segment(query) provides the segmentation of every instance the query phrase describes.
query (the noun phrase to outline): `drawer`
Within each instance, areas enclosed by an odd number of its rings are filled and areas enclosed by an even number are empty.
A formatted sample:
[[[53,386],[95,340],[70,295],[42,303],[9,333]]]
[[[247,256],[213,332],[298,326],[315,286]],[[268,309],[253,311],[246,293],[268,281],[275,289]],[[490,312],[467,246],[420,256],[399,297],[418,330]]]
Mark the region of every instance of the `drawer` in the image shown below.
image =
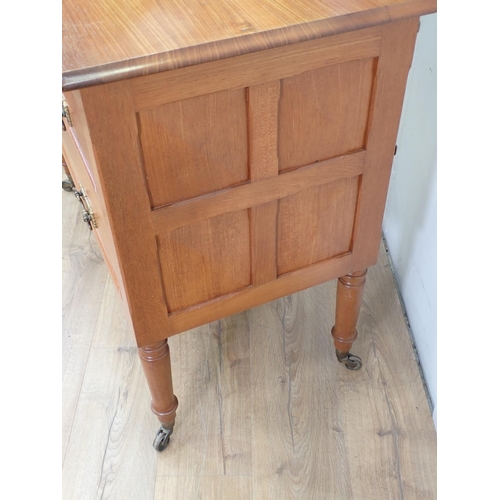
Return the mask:
[[[92,224],[92,230],[97,240],[114,282],[121,296],[122,294],[123,284],[106,208],[99,186],[99,180],[93,167],[91,158],[93,158],[91,150],[87,149],[87,155],[83,152],[83,148],[77,137],[75,127],[70,127],[65,119],[66,130],[62,132],[62,145],[63,157],[75,185],[75,189],[81,196],[95,224]],[[75,203],[78,203],[78,196],[75,196]],[[71,117],[73,123],[73,108]],[[81,220],[82,224],[87,223]],[[85,136],[81,132],[80,136]]]

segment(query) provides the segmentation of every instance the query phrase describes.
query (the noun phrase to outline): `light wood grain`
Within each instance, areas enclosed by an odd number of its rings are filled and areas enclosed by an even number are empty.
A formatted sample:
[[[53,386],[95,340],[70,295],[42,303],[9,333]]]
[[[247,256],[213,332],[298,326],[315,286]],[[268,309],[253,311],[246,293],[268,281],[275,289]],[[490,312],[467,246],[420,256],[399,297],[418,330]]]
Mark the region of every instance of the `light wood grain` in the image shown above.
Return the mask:
[[[252,284],[254,286],[259,286],[277,279],[277,250],[276,246],[277,236],[277,202],[273,201],[265,204],[260,205],[251,209],[251,232]]]
[[[150,204],[142,169],[137,124],[132,105],[130,88],[126,81],[118,83],[82,90],[81,95],[93,149],[96,167],[99,173],[103,198],[107,207],[108,218],[123,282],[124,293],[139,346],[146,345],[164,338],[163,334],[167,329],[167,310],[157,253],[156,241],[150,216]],[[147,291],[144,285],[144,276],[148,276]],[[126,165],[126,175],[122,172]]]
[[[93,230],[93,235],[95,236],[112,277],[118,290],[122,293],[123,288],[123,284],[117,256],[114,245],[108,216],[105,203],[103,199],[100,184],[100,180],[96,172],[90,166],[93,159],[93,154],[87,161],[77,139],[73,133],[73,128],[68,128],[62,135],[62,149],[67,161],[67,167],[70,171],[75,185],[75,189],[80,192],[84,191],[90,203],[90,207],[95,217],[97,225]],[[87,227],[81,216],[80,225]],[[81,113],[76,113],[77,117],[81,117]],[[75,203],[80,204],[75,197]]]
[[[366,280],[367,269],[354,271],[347,275],[338,278],[337,283],[336,312],[335,319],[335,323],[331,333],[334,340],[337,358],[342,360],[349,356],[349,352],[358,335],[357,326],[359,315],[363,300],[363,293]]]
[[[170,312],[189,307],[244,288],[251,285],[250,225],[248,210],[221,215],[179,228],[158,238],[158,251],[167,299],[168,308]]]
[[[138,113],[144,170],[152,207],[166,205],[243,183],[248,179],[247,124],[247,109],[245,88],[231,91],[222,91],[162,106]]]
[[[348,499],[353,498],[347,447],[343,430],[349,411],[343,404],[337,378],[341,372],[334,358],[332,346],[328,334],[329,315],[332,309],[332,283],[287,297],[259,310],[257,314],[250,314],[252,333],[251,341],[252,367],[273,366],[272,371],[253,369],[251,383],[254,388],[253,434],[254,438],[253,455],[254,498],[301,499],[330,498]]]
[[[380,43],[381,27],[375,27],[310,41],[220,60],[181,68],[144,77],[133,78],[131,83],[136,111],[153,108],[167,103],[190,98],[212,92],[245,87],[269,82],[299,74],[306,71],[346,62],[378,56]]]
[[[78,211],[72,196],[63,192],[64,238],[63,254],[73,262],[65,271],[64,303],[71,314],[65,316],[66,353],[72,353],[65,360],[82,381],[81,389],[64,383],[63,396],[73,389],[79,402],[75,413],[65,426],[68,443],[63,468],[63,495],[65,499],[97,498],[178,499],[311,499],[326,498],[363,500],[396,499],[436,499],[436,435],[426,397],[385,253],[381,247],[378,264],[369,270],[355,348],[365,364],[359,372],[350,372],[337,362],[329,329],[333,323],[336,287],[333,281],[170,338],[174,385],[180,404],[170,448],[160,455],[150,446],[158,425],[155,416],[147,410],[149,397],[131,329],[122,316],[118,295],[110,279],[102,279],[103,261],[88,252],[88,232],[72,230]],[[101,270],[90,280],[94,265]],[[88,296],[95,301],[89,310]],[[94,307],[102,300],[98,313]],[[84,342],[88,349],[77,348]]]
[[[278,110],[281,87],[280,80],[248,88],[249,113],[250,177],[252,182],[271,179],[279,174],[277,150],[278,138]],[[276,235],[277,213],[278,201],[274,200],[254,207],[250,209],[251,232],[252,286],[258,286],[276,279]]]
[[[95,179],[95,192],[106,216],[116,259],[114,276],[127,302],[139,347],[144,347],[194,327],[363,268],[373,263],[378,243],[392,149],[417,20],[413,18],[343,37],[333,51],[353,60],[312,70],[287,78],[290,60],[279,66],[280,78],[271,81],[257,71],[260,83],[247,87],[206,94],[136,112],[134,83],[129,80],[83,89],[74,95],[80,132],[64,137],[85,137]],[[186,88],[198,87],[218,74],[215,66],[188,84]],[[377,65],[374,58],[355,59],[361,45],[380,52]],[[329,64],[325,46],[318,44],[314,64]],[[296,61],[308,61],[309,52],[296,47]],[[237,60],[227,75],[238,75]],[[367,155],[371,157],[370,172],[364,172]],[[260,54],[266,65],[271,60]]]
[[[281,89],[281,84],[280,80],[270,82],[248,88],[248,111],[249,133],[250,155],[250,178],[252,182],[276,177],[279,174],[277,148],[278,140],[279,104]]]
[[[73,348],[80,344],[82,333],[89,344],[88,353],[66,359],[66,352],[63,352],[63,361],[72,363],[72,370],[79,372],[82,383],[69,389],[77,393],[77,404],[72,422],[68,430],[68,444],[66,453],[63,458],[62,497],[69,499],[94,498],[152,498],[157,458],[149,453],[151,446],[151,438],[157,430],[157,420],[149,418],[151,414],[140,409],[149,406],[150,397],[136,348],[134,336],[123,310],[123,305],[112,280],[105,270],[105,265],[97,249],[93,255],[92,269],[102,271],[103,281],[93,278],[91,286],[85,282],[90,277],[83,267],[70,274],[69,284],[76,278],[80,288],[85,294],[86,299],[82,300],[62,292],[69,308],[78,308],[79,314],[64,317],[63,335],[68,334],[64,343]],[[70,236],[74,221],[67,218],[78,211],[69,194],[65,193],[65,217],[62,233]],[[72,248],[85,249],[89,234],[87,228],[78,239],[73,236],[69,239]],[[83,254],[73,258],[74,263],[84,264],[89,257]],[[99,307],[96,315],[92,315],[92,309],[84,304],[98,303]],[[98,431],[90,422],[99,422],[103,433]],[[69,388],[63,383],[63,401]],[[137,481],[137,477],[144,478],[149,485]],[[63,252],[65,256],[68,249],[65,243]],[[82,369],[79,365],[83,360],[86,366]],[[143,439],[145,433],[149,434],[148,440]],[[88,297],[90,290],[92,301]]]
[[[206,476],[220,477],[224,475],[223,435],[224,427],[220,414],[223,410],[219,372],[219,349],[221,345],[216,337],[218,324],[213,325],[205,325],[196,330],[187,332],[169,340],[172,363],[172,373],[176,393],[181,388],[193,383],[191,391],[183,391],[179,398],[179,405],[176,418],[175,433],[176,439],[172,439],[168,449],[171,453],[158,455],[157,477],[193,477],[197,479]]]
[[[252,477],[246,476],[205,476],[201,477],[191,476],[185,477],[162,477],[158,479],[155,494],[155,498],[166,499],[187,500],[202,500],[206,499],[229,500],[248,500],[253,498],[252,488],[253,490]]]
[[[190,200],[185,202],[154,210],[151,215],[156,234],[167,232],[187,224],[196,222],[232,211],[237,211],[266,203],[295,194],[303,190],[340,179],[355,177],[363,173],[365,151],[354,153],[311,165],[268,179],[254,182]]]
[[[358,325],[359,336],[354,348],[363,358],[363,369],[357,372],[360,376],[353,378],[348,377],[347,370],[341,371],[342,377],[338,380],[345,404],[357,408],[347,414],[345,431],[350,463],[356,460],[362,467],[351,467],[354,498],[372,499],[391,498],[436,499],[436,458],[435,454],[436,436],[421,380],[417,373],[416,359],[408,337],[385,251],[381,248],[379,254],[379,264],[368,271],[363,304]],[[363,436],[355,431],[361,428],[366,429],[367,434]]]
[[[95,168],[95,160],[93,152],[92,145],[80,92],[77,91],[73,92],[67,92],[63,94],[65,100],[70,111],[72,125],[70,127],[66,119],[66,131],[63,135],[71,136],[75,144],[79,151],[86,170],[92,182],[94,189],[99,193],[100,187],[98,173]]]
[[[91,319],[91,341],[83,342],[71,354],[87,361],[71,361],[75,369],[64,379],[77,385],[65,408],[64,497],[146,498],[182,489],[187,498],[433,498],[435,496],[435,436],[427,411],[412,421],[417,410],[426,406],[415,361],[392,287],[370,297],[370,274],[358,327],[361,339],[353,351],[365,360],[362,372],[350,372],[336,362],[329,330],[333,321],[335,294],[328,285],[290,296],[291,294],[375,263],[394,143],[418,21],[417,17],[384,24],[414,15],[432,3],[425,0],[347,0],[340,10],[336,2],[200,2],[175,0],[163,15],[183,6],[190,20],[158,16],[156,27],[169,28],[169,41],[176,40],[167,50],[143,2],[120,4],[119,0],[87,7],[95,17],[93,43],[99,42],[99,22],[106,33],[107,62],[90,67],[82,65],[69,75],[78,86],[117,79],[122,81],[83,89],[68,96],[75,113],[75,126],[64,134],[64,153],[77,175],[91,185],[97,212],[107,226],[115,253],[114,278],[128,303],[139,353],[158,340],[158,358],[164,361],[161,376],[152,372],[152,361],[144,364],[156,411],[169,423],[176,408],[165,338],[171,337],[174,392],[180,397],[179,420],[171,447],[160,457],[148,446],[154,433],[143,423],[147,418],[143,375],[135,348],[119,333],[115,341],[104,342],[107,308]],[[233,21],[255,21],[243,37],[233,31]],[[391,331],[377,329],[389,310],[395,320]],[[115,59],[113,37],[119,32],[124,40]],[[266,25],[270,15],[283,15],[278,28]],[[348,319],[347,340],[354,340],[354,317]],[[215,12],[230,25],[211,26]],[[103,422],[103,432],[95,433],[88,421]],[[111,35],[108,13],[121,28]],[[214,320],[214,323],[192,330],[181,337],[173,335]],[[122,80],[130,76],[148,73],[148,79]],[[378,283],[389,276],[388,269],[379,270]],[[146,464],[147,473],[139,476],[137,462]],[[81,61],[91,48],[82,41]],[[142,404],[139,418],[130,400]],[[350,33],[322,41],[320,38],[347,31]],[[149,74],[177,67],[168,75]],[[151,432],[149,439],[128,439]],[[272,51],[255,52],[262,43]]]
[[[390,24],[382,32],[381,53],[378,63],[370,121],[368,128],[366,164],[360,187],[360,200],[357,212],[353,246],[353,272],[375,264],[377,256],[377,246],[380,239],[382,222],[398,129],[405,91],[407,77],[412,61],[414,46],[419,24],[418,18]]]
[[[64,0],[62,13],[63,27],[63,89],[67,90],[149,74],[324,37],[430,13],[436,11],[436,0],[258,0],[217,0],[210,2],[199,0],[179,0],[164,2],[149,0],[137,0],[130,2],[111,0],[90,4],[83,0]]]
[[[108,272],[95,240],[91,237],[87,228],[81,221],[81,212],[74,197],[67,192],[63,192],[63,202],[68,209],[63,212],[63,225],[62,242],[63,246],[62,275],[63,286],[62,291],[62,360],[62,432],[63,458],[69,440],[90,348],[103,300],[104,286],[108,277]],[[88,297],[88,289],[95,291]]]
[[[105,348],[96,348],[91,350],[86,367],[85,377],[79,396],[78,404],[63,467],[63,499],[97,498],[151,498],[154,490],[155,472],[157,457],[151,453],[151,441],[142,439],[143,429],[148,429],[151,436],[155,436],[156,424],[143,409],[149,407],[149,396],[136,348],[117,347],[113,349]],[[95,422],[108,432],[96,432]],[[143,477],[141,482],[136,481],[138,470]]]
[[[372,85],[375,72],[374,59],[362,59],[310,71],[282,80],[282,95],[280,101],[279,146],[280,172],[335,157],[365,148],[365,138],[372,92]]]
[[[286,295],[290,290],[299,291],[346,274],[351,267],[351,253],[324,260],[320,262],[283,275],[277,279],[266,283],[258,287],[248,287],[236,293],[229,294],[190,308],[172,313],[169,317],[169,329],[166,336],[171,336],[203,324],[244,310]]]
[[[277,226],[278,228],[277,245],[278,262],[277,263],[278,275],[285,274],[349,252],[351,248],[351,244],[356,204],[358,192],[358,177],[351,177],[301,191],[295,195],[280,199],[278,206]]]

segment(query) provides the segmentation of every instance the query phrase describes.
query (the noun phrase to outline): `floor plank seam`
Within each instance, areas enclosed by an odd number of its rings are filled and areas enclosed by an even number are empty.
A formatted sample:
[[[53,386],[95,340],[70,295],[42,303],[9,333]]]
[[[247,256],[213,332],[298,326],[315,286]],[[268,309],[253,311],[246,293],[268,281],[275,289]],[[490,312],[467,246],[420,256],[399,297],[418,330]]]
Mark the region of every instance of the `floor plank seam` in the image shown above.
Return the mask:
[[[221,320],[217,320],[217,338],[218,360],[218,367],[216,383],[216,389],[218,405],[219,421],[219,434],[221,442],[221,449],[223,468],[223,475],[226,476],[226,458],[224,434],[223,400],[221,381],[223,366],[222,341],[222,331]]]
[[[391,403],[387,390],[387,382],[380,366],[380,358],[376,357],[379,366],[380,374],[385,400],[390,417],[392,430],[392,437],[394,449],[394,455],[395,465],[398,481],[399,491],[401,496],[401,500],[405,499],[403,483],[401,473],[400,450],[398,428],[393,406]],[[373,343],[373,348],[375,351],[375,343]]]
[[[78,390],[78,399],[75,406],[75,410],[73,413],[69,434],[62,461],[62,466],[64,469],[68,449],[72,438],[74,422],[77,414],[81,396],[81,390],[83,386],[87,370],[89,360],[95,336],[95,330],[97,325],[97,321],[100,315],[104,300],[101,300],[99,306],[92,329],[92,338],[91,338],[87,354],[83,371],[83,375],[80,382]],[[92,252],[92,244],[91,235],[89,231],[88,238],[88,244],[90,248],[90,252],[104,265],[104,261],[102,256],[97,256],[93,250]],[[109,277],[109,272],[105,281],[104,290]],[[74,293],[69,304],[72,304],[75,295]],[[75,212],[77,207],[73,205]]]
[[[200,391],[197,391],[199,408],[203,426],[204,446],[203,460],[202,463],[196,486],[196,493],[194,498],[198,498],[201,483],[202,473],[205,467],[207,455],[208,447],[208,431],[203,404],[200,393]],[[211,324],[208,327],[208,339],[205,351],[205,355],[204,370],[209,371],[209,356],[208,356],[210,344],[210,332]]]
[[[251,483],[252,487],[252,491],[251,500],[255,500],[256,482],[256,478],[253,472],[255,468],[254,465],[255,450],[254,433],[254,411],[252,411],[250,417],[252,436],[250,449],[251,451],[251,459],[250,461],[252,473],[250,475],[252,478]],[[253,374],[252,352],[253,346],[252,339],[253,337],[250,333],[248,342],[249,354],[249,374],[250,380],[253,380],[254,372]],[[251,385],[250,390],[250,407],[254,410],[255,406],[254,387],[255,386]],[[251,328],[252,322],[250,317],[248,318],[249,324],[249,332],[251,332]],[[251,315],[250,310],[245,314]]]
[[[100,475],[98,485],[98,492],[101,487],[101,484],[103,480],[104,468],[108,448],[114,423],[119,410],[121,393],[121,386],[119,386],[118,391],[118,396],[116,405],[116,409],[115,411],[109,427],[107,438],[100,469]],[[102,491],[100,496],[100,500],[102,500],[106,488],[107,480],[107,474],[104,479],[104,484],[102,487]]]
[[[292,382],[290,372],[290,366],[287,355],[286,350],[286,335],[285,326],[286,304],[286,297],[280,300],[283,304],[283,313],[281,318],[282,334],[282,341],[284,361],[287,374],[288,389],[287,392],[287,410],[290,429],[291,441],[293,454],[295,455],[295,451],[294,426],[293,417],[291,409],[291,390]]]

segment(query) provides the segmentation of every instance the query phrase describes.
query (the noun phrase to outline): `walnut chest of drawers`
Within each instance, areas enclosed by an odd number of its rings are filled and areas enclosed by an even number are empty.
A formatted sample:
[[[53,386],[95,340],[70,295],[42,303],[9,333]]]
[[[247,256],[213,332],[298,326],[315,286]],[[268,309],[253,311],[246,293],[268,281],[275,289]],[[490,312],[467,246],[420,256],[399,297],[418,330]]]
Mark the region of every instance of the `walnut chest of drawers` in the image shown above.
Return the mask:
[[[192,328],[339,277],[333,338],[338,360],[351,369],[360,369],[361,359],[351,354],[367,268],[376,263],[384,208],[406,82],[420,17],[437,9],[434,0],[277,0],[214,0],[106,1],[94,4],[78,0],[63,0],[63,156],[70,179],[67,183],[82,204],[84,219],[97,239],[131,322],[152,396],[152,408],[162,424],[153,445],[160,451],[170,442],[177,405],[171,378],[168,338]]]

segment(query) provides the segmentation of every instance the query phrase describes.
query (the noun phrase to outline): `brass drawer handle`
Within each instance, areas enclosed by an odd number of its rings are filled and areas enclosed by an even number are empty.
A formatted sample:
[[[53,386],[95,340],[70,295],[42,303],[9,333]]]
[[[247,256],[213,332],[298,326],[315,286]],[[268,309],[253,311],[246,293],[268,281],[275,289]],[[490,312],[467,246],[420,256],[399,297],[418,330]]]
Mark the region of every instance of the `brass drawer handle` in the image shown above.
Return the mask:
[[[80,202],[82,206],[82,214],[84,222],[87,224],[90,230],[97,228],[97,222],[94,213],[92,212],[92,208],[89,200],[81,184],[80,185],[80,191],[75,190],[75,195]]]
[[[71,127],[73,126],[69,108],[65,99],[63,97],[62,102],[62,131],[66,131],[66,127],[65,124],[64,119],[65,117],[67,121],[69,126]]]

